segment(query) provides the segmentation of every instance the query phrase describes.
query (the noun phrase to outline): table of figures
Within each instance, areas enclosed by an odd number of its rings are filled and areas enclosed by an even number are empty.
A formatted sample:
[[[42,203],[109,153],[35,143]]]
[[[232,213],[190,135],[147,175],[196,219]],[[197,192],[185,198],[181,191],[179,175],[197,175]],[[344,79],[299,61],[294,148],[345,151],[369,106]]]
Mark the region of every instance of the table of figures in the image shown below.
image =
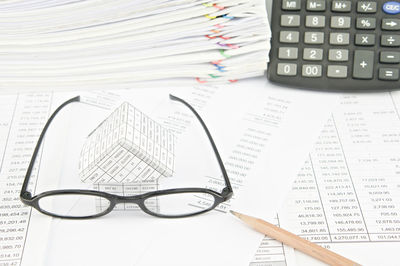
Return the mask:
[[[334,113],[325,126],[314,148],[299,175],[287,200],[285,210],[280,216],[282,226],[310,241],[322,243],[367,242],[377,242],[400,241],[400,117],[399,113],[400,101],[400,94],[383,93],[381,94],[347,95],[342,98],[340,111]]]
[[[250,266],[284,266],[288,265],[285,246],[282,243],[265,235],[259,246],[257,250],[255,255],[249,265]],[[278,217],[273,221],[273,225],[280,226],[279,218]]]
[[[45,93],[41,94],[27,94],[2,96],[0,103],[0,215],[0,265],[20,265],[24,252],[24,246],[31,217],[31,208],[23,204],[19,199],[19,195],[22,184],[31,156],[39,135],[47,119],[52,101],[52,93]],[[31,178],[29,187],[34,191],[38,169],[38,165],[36,165]]]

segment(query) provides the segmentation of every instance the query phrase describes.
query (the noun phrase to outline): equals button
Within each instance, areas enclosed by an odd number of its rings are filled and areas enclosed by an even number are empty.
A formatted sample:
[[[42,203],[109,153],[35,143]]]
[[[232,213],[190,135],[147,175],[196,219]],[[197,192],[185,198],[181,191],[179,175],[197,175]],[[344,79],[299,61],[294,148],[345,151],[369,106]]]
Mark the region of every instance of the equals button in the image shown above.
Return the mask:
[[[399,80],[399,69],[393,68],[380,68],[379,71],[379,79],[384,80],[395,81]]]

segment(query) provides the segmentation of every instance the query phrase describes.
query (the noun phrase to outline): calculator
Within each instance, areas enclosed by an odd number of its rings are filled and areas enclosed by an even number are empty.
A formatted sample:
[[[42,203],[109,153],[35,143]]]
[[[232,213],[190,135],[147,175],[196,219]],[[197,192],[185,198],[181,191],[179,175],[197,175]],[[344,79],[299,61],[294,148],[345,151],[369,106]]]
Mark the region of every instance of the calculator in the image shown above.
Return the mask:
[[[396,89],[400,88],[399,76],[400,62],[400,1],[390,1],[301,0],[274,0],[271,15],[272,37],[270,55],[270,61],[267,72],[267,76],[271,81],[292,86],[317,89],[340,90],[365,90]]]

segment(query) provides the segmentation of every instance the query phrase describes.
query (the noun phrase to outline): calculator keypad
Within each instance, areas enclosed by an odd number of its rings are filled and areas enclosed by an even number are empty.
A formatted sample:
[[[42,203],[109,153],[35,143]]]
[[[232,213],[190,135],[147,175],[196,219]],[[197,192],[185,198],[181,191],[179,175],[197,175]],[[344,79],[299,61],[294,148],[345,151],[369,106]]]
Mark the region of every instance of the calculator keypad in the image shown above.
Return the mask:
[[[399,80],[400,64],[400,0],[370,1],[361,0],[357,1],[339,0],[273,0],[272,24],[273,36],[268,74],[269,80],[290,85],[323,89],[382,89],[400,88]]]

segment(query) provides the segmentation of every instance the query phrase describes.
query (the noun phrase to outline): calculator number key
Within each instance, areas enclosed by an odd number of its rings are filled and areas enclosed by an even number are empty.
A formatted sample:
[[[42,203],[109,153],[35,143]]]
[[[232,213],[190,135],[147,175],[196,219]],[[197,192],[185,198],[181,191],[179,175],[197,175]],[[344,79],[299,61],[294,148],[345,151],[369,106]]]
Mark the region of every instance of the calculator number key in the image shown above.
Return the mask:
[[[310,78],[321,77],[322,75],[322,66],[320,65],[303,65],[302,70],[302,76],[305,77],[312,77]]]
[[[330,33],[330,38],[329,43],[332,45],[348,45],[349,43],[349,37],[350,39],[349,33]]]
[[[329,61],[338,62],[345,62],[349,60],[349,50],[345,49],[331,49],[330,48],[328,57]]]
[[[322,32],[305,32],[304,41],[304,43],[309,44],[323,44],[324,42],[324,33]]]
[[[298,57],[298,48],[296,47],[280,47],[279,49],[278,58],[281,59],[297,59]]]
[[[303,53],[303,58],[304,60],[315,61],[319,61],[323,59],[323,49],[308,48],[304,48]]]
[[[284,27],[296,27],[300,26],[300,15],[281,15],[281,26]]]
[[[299,41],[299,32],[293,31],[281,31],[280,34],[280,42],[283,43],[298,43]]]
[[[331,19],[331,28],[340,29],[349,29],[351,25],[351,19],[350,17],[336,16],[332,16]]]
[[[283,76],[296,76],[297,72],[297,66],[296,64],[282,63],[278,63],[277,68],[277,74]]]
[[[321,28],[325,27],[325,16],[306,16],[306,27],[315,28]]]

